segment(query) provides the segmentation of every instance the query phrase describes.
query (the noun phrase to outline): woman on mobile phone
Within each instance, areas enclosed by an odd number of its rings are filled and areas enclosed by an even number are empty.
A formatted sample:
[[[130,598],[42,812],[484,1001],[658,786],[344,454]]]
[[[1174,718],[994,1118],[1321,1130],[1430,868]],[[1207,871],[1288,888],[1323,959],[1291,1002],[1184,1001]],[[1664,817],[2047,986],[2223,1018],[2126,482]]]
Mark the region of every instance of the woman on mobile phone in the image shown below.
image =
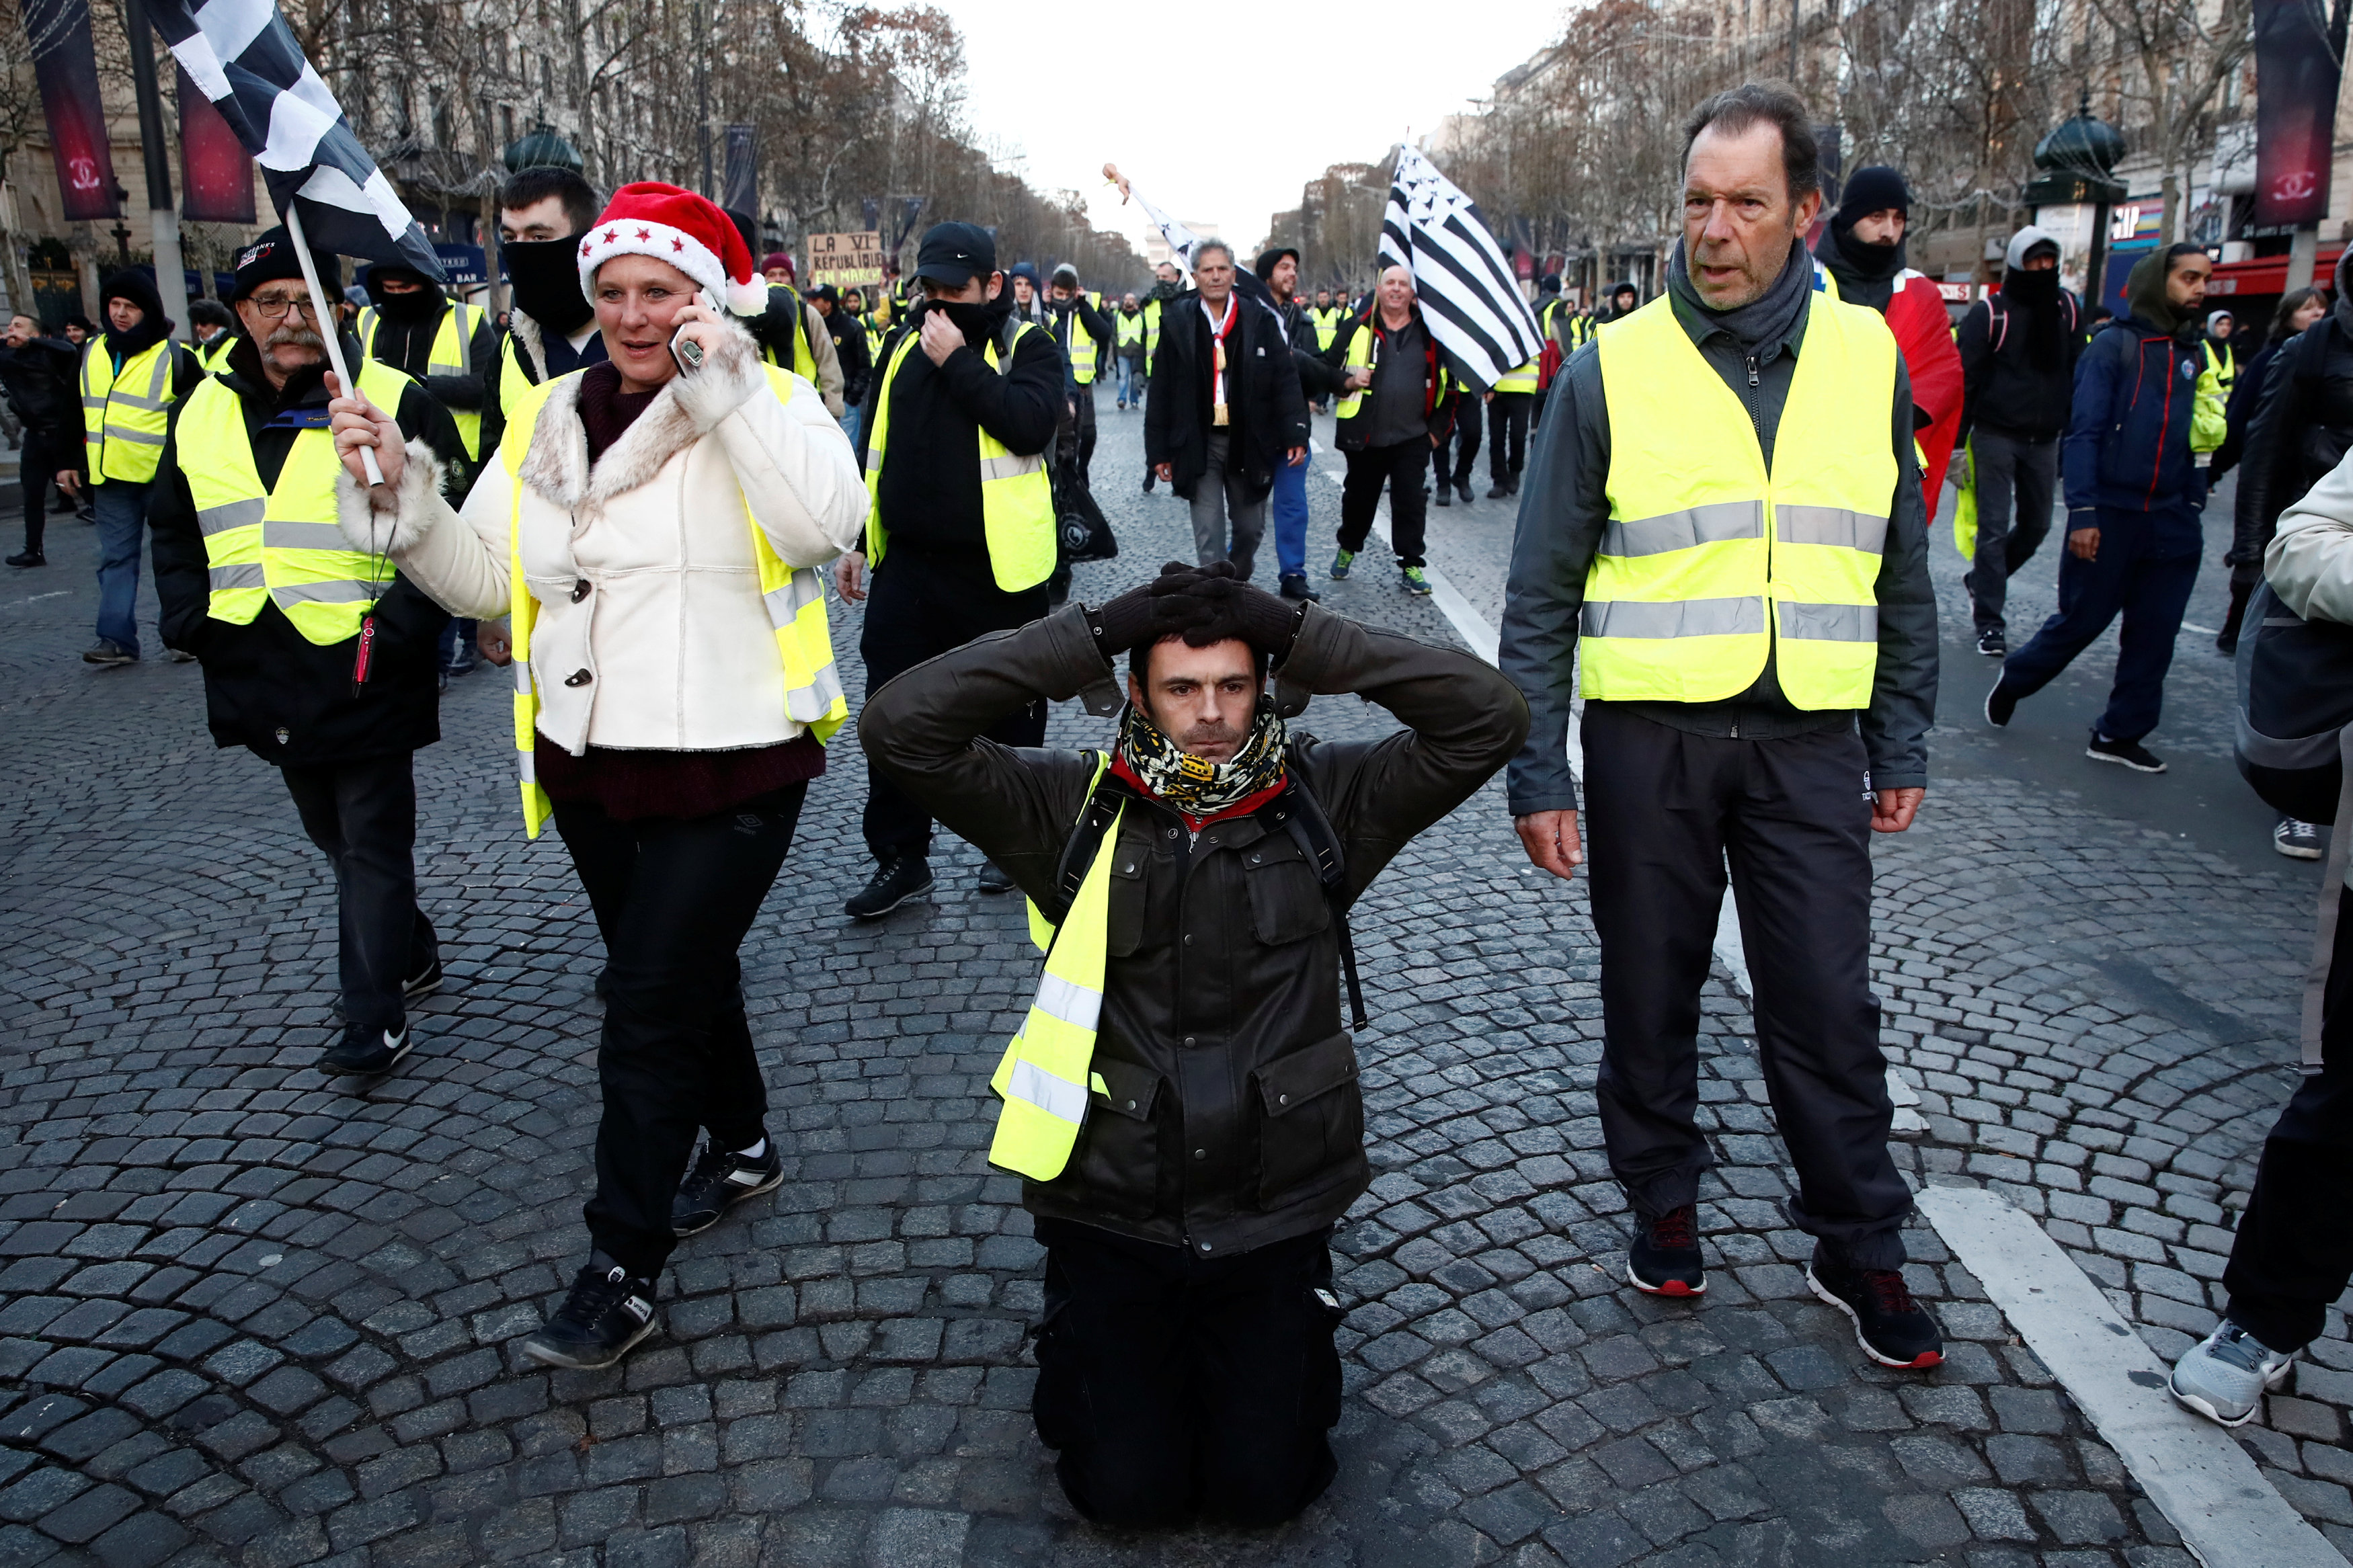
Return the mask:
[[[345,532],[389,552],[410,578],[454,615],[512,615],[520,773],[528,831],[552,814],[588,896],[608,953],[596,1191],[584,1209],[593,1250],[562,1306],[522,1350],[543,1363],[577,1369],[611,1365],[653,1328],[654,1280],[678,1238],[714,1225],[729,1205],[780,1184],[785,1164],[764,1125],[765,1098],[739,984],[739,946],[781,868],[809,781],[824,770],[824,742],[847,714],[826,626],[821,567],[860,539],[867,500],[851,447],[808,382],[762,363],[751,336],[715,305],[756,311],[766,299],[734,224],[711,202],[673,185],[625,185],[579,246],[579,268],[609,360],[539,385],[511,413],[501,449],[456,512],[439,497],[433,458],[362,395],[332,403]],[[360,451],[375,447],[385,482],[365,489]],[[710,1142],[689,1169],[699,1128]]]

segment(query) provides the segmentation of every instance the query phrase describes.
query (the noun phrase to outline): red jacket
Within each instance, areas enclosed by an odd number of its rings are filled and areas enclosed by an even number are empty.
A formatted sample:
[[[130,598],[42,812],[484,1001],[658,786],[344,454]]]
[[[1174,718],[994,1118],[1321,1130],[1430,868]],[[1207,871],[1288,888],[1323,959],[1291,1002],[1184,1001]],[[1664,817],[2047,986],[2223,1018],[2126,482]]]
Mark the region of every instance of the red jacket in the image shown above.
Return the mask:
[[[1934,282],[1916,270],[1902,272],[1885,316],[1898,345],[1909,374],[1915,408],[1930,419],[1915,437],[1926,458],[1924,493],[1932,518],[1961,422],[1964,399],[1963,370],[1945,304]]]

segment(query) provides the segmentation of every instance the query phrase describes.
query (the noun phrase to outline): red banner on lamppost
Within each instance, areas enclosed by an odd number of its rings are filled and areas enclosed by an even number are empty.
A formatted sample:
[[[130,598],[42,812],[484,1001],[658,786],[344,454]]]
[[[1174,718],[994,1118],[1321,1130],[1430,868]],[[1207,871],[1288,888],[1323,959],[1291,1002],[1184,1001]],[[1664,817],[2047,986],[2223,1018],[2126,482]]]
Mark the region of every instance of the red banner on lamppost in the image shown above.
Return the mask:
[[[185,220],[252,224],[256,221],[252,157],[224,116],[181,68],[175,71],[183,164],[181,216]]]
[[[2328,210],[2334,119],[2342,69],[2328,35],[2324,10],[2307,0],[2253,0],[2257,72],[2257,174],[2253,222],[2263,227],[2318,225]]]

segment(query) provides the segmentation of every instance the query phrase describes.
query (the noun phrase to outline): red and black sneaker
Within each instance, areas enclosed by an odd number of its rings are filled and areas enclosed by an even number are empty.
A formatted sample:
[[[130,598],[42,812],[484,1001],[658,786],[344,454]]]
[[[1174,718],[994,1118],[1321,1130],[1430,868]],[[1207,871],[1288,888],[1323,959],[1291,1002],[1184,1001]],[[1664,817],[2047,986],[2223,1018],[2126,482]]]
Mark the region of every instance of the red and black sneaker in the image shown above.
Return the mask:
[[[1940,1330],[1933,1316],[1912,1297],[1899,1270],[1852,1268],[1828,1260],[1818,1253],[1808,1269],[1808,1283],[1818,1298],[1845,1313],[1854,1324],[1859,1345],[1873,1361],[1890,1368],[1924,1369],[1938,1366],[1943,1360]]]
[[[1706,1290],[1704,1266],[1696,1234],[1695,1205],[1684,1205],[1640,1224],[1628,1257],[1627,1279],[1637,1289],[1649,1294],[1685,1298],[1702,1296]]]

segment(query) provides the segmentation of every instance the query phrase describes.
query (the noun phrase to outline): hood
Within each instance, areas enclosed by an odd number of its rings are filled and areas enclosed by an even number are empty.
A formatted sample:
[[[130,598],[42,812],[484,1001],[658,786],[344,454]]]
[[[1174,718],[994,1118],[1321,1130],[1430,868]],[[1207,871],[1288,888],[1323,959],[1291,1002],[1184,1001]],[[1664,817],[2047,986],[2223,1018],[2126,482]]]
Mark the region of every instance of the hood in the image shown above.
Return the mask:
[[[120,297],[138,307],[144,314],[140,324],[128,332],[118,332],[108,324],[104,329],[111,349],[126,358],[142,353],[170,335],[175,323],[165,315],[154,280],[143,270],[126,268],[108,279],[101,290],[100,322],[107,321],[106,302]]]
[[[2153,250],[2136,263],[2129,273],[2125,292],[2128,314],[2158,331],[2179,338],[2189,328],[2194,335],[2197,317],[2185,317],[2168,297],[2165,283],[2168,261],[2163,247]]]
[[[2057,237],[2031,225],[2022,228],[2010,239],[2005,250],[2005,269],[2011,271],[2022,271],[2028,253],[2037,245],[2049,244],[2055,249],[2060,248]]]

